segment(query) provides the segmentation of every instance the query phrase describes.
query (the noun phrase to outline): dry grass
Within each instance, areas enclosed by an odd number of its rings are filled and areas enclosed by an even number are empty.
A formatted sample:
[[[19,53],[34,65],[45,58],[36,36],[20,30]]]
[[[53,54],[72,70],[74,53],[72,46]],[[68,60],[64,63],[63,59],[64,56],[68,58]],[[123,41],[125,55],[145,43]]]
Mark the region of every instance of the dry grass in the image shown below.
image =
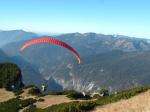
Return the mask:
[[[67,95],[48,95],[41,97],[34,96],[30,94],[28,94],[28,93],[31,88],[27,88],[29,89],[24,89],[22,94],[18,96],[21,96],[21,99],[25,99],[32,98],[39,100],[37,99],[43,99],[45,100],[41,102],[39,101],[34,104],[38,107],[36,108],[39,108],[44,109],[50,106],[58,104],[71,102],[76,101],[86,101],[84,100],[72,100],[69,98],[65,96]]]
[[[35,99],[44,99],[44,101],[42,102],[37,102],[34,104],[38,107],[36,108],[40,108],[43,109],[52,105],[57,104],[68,102],[69,102],[73,101],[71,100],[67,97],[64,95],[49,95],[41,97],[39,97],[39,98],[30,94],[28,94],[28,93],[31,88],[27,88],[29,89],[24,89],[22,94],[20,95],[22,99],[34,98]]]
[[[14,93],[12,92],[10,92],[4,89],[0,89],[0,102],[2,102],[6,101],[15,97]]]
[[[64,95],[48,95],[40,98],[44,99],[44,101],[42,102],[38,102],[34,104],[38,107],[36,108],[40,108],[43,109],[52,105],[63,103],[71,102],[73,100],[71,100]]]
[[[96,108],[93,112],[150,112],[150,90],[146,92],[133,97],[127,100],[122,100],[118,102],[110,104],[104,106],[100,106]]]
[[[23,89],[23,93],[20,95],[18,96],[21,96],[22,99],[34,98],[37,97],[30,94],[28,94],[28,93],[31,88],[27,88],[29,89]]]

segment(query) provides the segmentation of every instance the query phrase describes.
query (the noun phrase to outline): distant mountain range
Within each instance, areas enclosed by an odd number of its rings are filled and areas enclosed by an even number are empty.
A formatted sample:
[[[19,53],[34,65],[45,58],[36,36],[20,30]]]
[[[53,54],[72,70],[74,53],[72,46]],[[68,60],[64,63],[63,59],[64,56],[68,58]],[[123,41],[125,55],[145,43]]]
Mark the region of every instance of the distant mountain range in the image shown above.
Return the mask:
[[[150,62],[150,40],[148,39],[132,38],[127,36],[117,35],[107,35],[92,33],[83,33],[85,34],[77,33],[63,34],[54,37],[66,42],[77,50],[81,56],[81,64],[77,64],[75,57],[67,50],[63,48],[50,44],[45,43],[45,44],[36,45],[26,49],[24,52],[20,53],[19,49],[25,42],[34,38],[39,38],[39,36],[33,33],[20,30],[16,30],[12,31],[4,31],[0,32],[1,49],[8,58],[9,56],[9,61],[13,62],[17,64],[21,67],[23,74],[24,84],[35,84],[39,86],[47,80],[51,79],[48,84],[49,86],[49,90],[62,89],[75,89],[79,91],[96,91],[102,88],[107,88],[111,91],[115,91],[132,87],[150,84],[150,68],[149,70]],[[5,38],[11,38],[8,40]]]
[[[6,31],[2,31],[1,29],[0,34],[0,46],[2,46],[9,43],[23,40],[28,40],[34,38],[32,37],[37,37],[38,35],[34,33],[30,32],[26,32],[22,30],[18,30]]]

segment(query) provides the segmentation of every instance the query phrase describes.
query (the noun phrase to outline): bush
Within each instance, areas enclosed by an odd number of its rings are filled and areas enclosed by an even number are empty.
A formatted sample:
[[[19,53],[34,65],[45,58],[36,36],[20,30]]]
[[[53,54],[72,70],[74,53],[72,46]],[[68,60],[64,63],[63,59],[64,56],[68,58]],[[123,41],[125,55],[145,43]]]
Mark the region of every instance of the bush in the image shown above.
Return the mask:
[[[74,92],[70,93],[66,96],[72,99],[76,99],[74,100],[79,99],[84,97],[82,93],[77,92]]]
[[[13,91],[16,96],[17,96],[23,93],[23,90],[22,89],[18,89],[20,90]]]
[[[41,98],[37,100],[39,101],[37,102],[44,102],[45,100]]]
[[[30,88],[28,93],[32,95],[37,95],[41,94],[41,93],[38,87],[34,86],[31,88]]]
[[[70,93],[66,96],[68,97],[75,100],[79,99],[86,100],[90,99],[92,98],[88,95],[85,95],[85,97],[82,93],[78,92],[74,92],[76,91]]]
[[[48,95],[64,95],[63,92],[49,92]]]
[[[101,89],[99,93],[102,94],[104,95],[102,96],[109,96],[109,91],[108,90],[103,88],[104,89]]]
[[[27,99],[22,101],[21,102],[22,107],[25,107],[32,104],[36,102],[36,100],[32,98]]]

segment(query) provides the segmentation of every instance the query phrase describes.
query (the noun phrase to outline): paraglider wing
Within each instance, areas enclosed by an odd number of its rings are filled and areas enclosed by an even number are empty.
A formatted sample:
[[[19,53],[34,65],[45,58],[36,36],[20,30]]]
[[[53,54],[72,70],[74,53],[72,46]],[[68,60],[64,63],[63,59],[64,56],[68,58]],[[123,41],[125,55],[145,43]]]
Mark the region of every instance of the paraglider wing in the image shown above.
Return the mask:
[[[32,40],[24,44],[20,49],[20,51],[22,51],[26,48],[35,44],[42,43],[46,43],[44,42],[48,43],[52,43],[63,47],[66,48],[72,52],[76,57],[79,63],[80,63],[80,56],[76,51],[75,49],[74,49],[69,45],[64,42],[61,41],[53,38],[40,38],[38,39]]]

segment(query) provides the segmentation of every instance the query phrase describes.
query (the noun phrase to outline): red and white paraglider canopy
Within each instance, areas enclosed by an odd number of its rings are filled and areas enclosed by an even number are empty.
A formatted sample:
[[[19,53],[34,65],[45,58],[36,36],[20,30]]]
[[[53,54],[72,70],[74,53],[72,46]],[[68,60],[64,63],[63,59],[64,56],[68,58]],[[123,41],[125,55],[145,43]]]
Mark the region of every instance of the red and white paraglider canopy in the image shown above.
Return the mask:
[[[80,62],[80,56],[75,49],[74,50],[71,46],[64,42],[53,38],[47,38],[43,37],[45,38],[41,38],[33,40],[32,40],[24,44],[20,49],[20,51],[22,51],[26,48],[35,44],[44,43],[52,43],[63,47],[66,48],[72,52],[76,57],[78,61],[79,64]]]

